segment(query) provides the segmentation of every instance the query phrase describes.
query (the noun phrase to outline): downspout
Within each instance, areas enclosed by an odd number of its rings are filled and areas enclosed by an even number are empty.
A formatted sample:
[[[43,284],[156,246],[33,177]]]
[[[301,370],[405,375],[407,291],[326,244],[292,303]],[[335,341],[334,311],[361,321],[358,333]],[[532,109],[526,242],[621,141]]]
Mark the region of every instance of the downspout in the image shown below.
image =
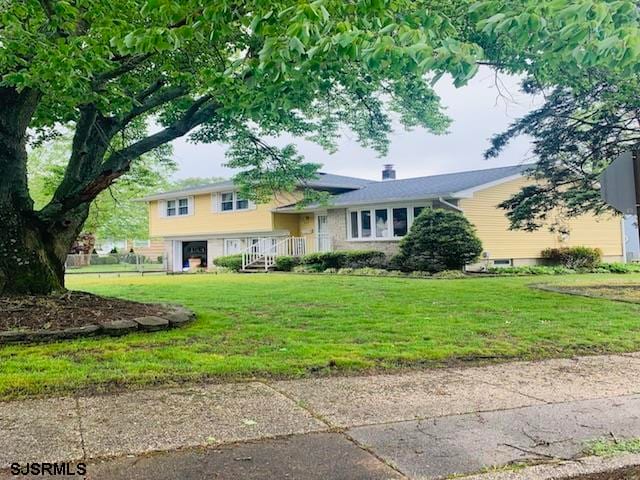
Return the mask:
[[[463,212],[463,210],[459,207],[443,199],[445,198],[442,197],[438,197],[438,201],[443,204],[451,208],[460,212]]]

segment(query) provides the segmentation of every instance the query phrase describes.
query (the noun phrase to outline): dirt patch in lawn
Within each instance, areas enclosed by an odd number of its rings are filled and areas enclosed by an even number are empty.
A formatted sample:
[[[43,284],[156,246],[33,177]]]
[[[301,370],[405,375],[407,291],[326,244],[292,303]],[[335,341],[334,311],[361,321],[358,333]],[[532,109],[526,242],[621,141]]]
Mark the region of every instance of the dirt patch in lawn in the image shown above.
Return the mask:
[[[0,296],[0,331],[17,330],[57,330],[94,324],[100,324],[120,320],[131,320],[137,317],[160,315],[164,311],[161,306],[103,297],[83,292],[67,292],[63,294],[44,296]]]
[[[560,293],[596,298],[602,298],[619,301],[633,303],[640,303],[640,284],[589,285],[573,285],[569,286],[545,284],[532,285],[533,288]]]

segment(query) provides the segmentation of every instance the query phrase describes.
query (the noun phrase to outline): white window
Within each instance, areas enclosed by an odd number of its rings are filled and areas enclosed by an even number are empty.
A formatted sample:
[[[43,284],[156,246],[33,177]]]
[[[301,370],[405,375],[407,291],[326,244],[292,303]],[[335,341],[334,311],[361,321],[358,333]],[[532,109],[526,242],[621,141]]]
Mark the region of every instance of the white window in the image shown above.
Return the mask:
[[[496,259],[494,260],[493,261],[493,265],[497,267],[507,267],[511,266],[511,259]]]
[[[425,208],[425,205],[401,205],[397,206],[384,206],[368,207],[349,210],[347,216],[347,229],[349,240],[370,240],[399,239],[405,236],[408,232],[414,220],[421,212]]]
[[[188,200],[187,198],[183,198],[178,200],[178,215],[188,215],[189,211],[188,204]]]
[[[375,212],[376,238],[384,238],[389,236],[388,221],[388,209],[376,209]]]
[[[396,237],[403,237],[408,231],[408,213],[406,207],[402,207],[398,208],[392,208],[393,236]]]
[[[179,216],[186,216],[191,214],[193,209],[193,204],[192,197],[185,197],[176,199],[166,200],[165,205],[164,216],[168,217]]]
[[[225,212],[240,210],[248,210],[251,206],[251,202],[248,200],[243,198],[236,192],[223,192],[219,194],[219,197],[214,194],[213,198],[214,200],[214,207],[216,206],[215,203],[217,200],[219,202],[217,206],[214,210]]]
[[[238,198],[238,196],[236,196],[235,204],[236,206],[236,210],[245,210],[249,208],[249,201],[245,199]]]
[[[176,214],[176,201],[174,200],[168,200],[166,204],[166,216],[175,216]]]
[[[352,238],[358,238],[359,236],[358,219],[358,213],[357,211],[353,211],[351,212],[350,213],[350,234]]]
[[[234,196],[233,192],[226,192],[221,194],[221,211],[232,211],[234,208],[233,196]]]

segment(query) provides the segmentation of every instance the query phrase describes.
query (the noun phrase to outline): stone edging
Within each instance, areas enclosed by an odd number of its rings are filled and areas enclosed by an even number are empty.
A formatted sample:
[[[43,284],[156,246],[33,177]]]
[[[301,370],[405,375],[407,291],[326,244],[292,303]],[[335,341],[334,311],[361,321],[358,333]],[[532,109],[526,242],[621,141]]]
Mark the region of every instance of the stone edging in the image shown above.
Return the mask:
[[[185,307],[173,305],[162,305],[167,309],[166,313],[156,316],[146,316],[135,318],[131,320],[118,320],[101,324],[91,324],[79,327],[75,327],[59,330],[4,331],[0,332],[0,345],[24,343],[37,343],[102,335],[111,336],[120,336],[138,331],[147,332],[159,331],[182,326],[195,320],[195,313]]]

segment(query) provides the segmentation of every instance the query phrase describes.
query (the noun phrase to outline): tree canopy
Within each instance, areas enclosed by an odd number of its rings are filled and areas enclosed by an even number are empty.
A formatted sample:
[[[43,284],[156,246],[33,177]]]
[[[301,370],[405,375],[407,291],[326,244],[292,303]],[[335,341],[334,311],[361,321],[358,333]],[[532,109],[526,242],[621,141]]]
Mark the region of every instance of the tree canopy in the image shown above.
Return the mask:
[[[291,144],[279,149],[264,140],[285,133],[314,140],[331,151],[344,127],[354,131],[361,144],[386,153],[392,113],[407,127],[421,126],[434,133],[444,133],[449,123],[430,84],[446,72],[461,86],[485,63],[503,71],[528,74],[542,85],[574,87],[592,72],[626,78],[637,73],[639,63],[638,7],[632,0],[529,0],[525,1],[495,0],[448,2],[437,0],[292,1],[288,0],[121,0],[109,2],[90,0],[7,0],[0,4],[0,196],[1,221],[7,226],[0,236],[0,290],[47,291],[63,285],[63,256],[87,219],[92,201],[132,168],[132,162],[185,134],[198,142],[222,142],[228,145],[229,165],[243,170],[237,177],[251,197],[291,188],[301,179],[312,177],[319,166],[305,161]],[[71,124],[74,138],[64,174],[48,204],[35,210],[27,182],[26,141],[39,142]],[[151,119],[160,127],[150,131]]]

